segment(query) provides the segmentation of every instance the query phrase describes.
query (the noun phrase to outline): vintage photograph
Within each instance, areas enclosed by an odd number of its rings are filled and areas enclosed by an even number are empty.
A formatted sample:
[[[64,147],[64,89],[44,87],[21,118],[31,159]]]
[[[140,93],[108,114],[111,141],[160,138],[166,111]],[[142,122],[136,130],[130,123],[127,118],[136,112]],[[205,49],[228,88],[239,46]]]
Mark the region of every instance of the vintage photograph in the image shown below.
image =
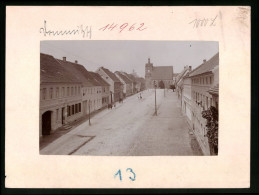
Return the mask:
[[[78,155],[101,156],[211,156],[218,155],[218,121],[219,99],[219,46],[217,41],[131,41],[122,40],[110,41],[65,40],[61,41],[40,41],[40,69],[39,146],[41,155]]]

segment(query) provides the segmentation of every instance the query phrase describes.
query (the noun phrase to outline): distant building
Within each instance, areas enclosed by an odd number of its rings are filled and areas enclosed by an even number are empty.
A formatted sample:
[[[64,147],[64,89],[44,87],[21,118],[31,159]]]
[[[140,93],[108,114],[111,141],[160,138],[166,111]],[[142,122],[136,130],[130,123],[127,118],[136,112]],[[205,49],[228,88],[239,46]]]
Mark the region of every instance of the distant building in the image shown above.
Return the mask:
[[[190,66],[185,66],[183,71],[177,75],[175,81],[175,85],[178,96],[178,97],[181,101],[181,107],[182,105],[182,101],[184,100],[182,100],[183,84],[183,79],[192,69],[192,67]]]
[[[126,97],[132,94],[132,81],[126,76],[122,73],[118,71],[115,72],[116,75],[123,84],[123,97]]]
[[[148,62],[145,66],[145,79],[146,83],[145,85],[147,89],[150,88],[154,88],[154,84],[156,83],[157,88],[161,82],[162,82],[165,88],[169,88],[171,87],[169,86],[174,84],[173,77],[173,66],[153,66],[153,63],[150,62],[150,58],[148,58]]]
[[[101,67],[95,72],[98,73],[110,86],[110,101],[111,103],[119,101],[120,98],[123,98],[123,84],[122,84],[117,76],[109,70],[103,67]]]
[[[219,56],[219,52],[208,61],[204,60],[202,64],[188,74],[188,83],[191,79],[191,96],[192,102],[191,100],[192,114],[192,128],[195,134],[203,152],[206,156],[211,154],[208,142],[208,138],[206,136],[206,119],[202,118],[201,111],[206,110],[211,106],[215,106],[218,110],[218,78]]]
[[[130,83],[131,87],[131,91],[133,91],[130,93],[135,94],[136,92],[136,86],[137,82],[136,84],[136,78],[132,75],[125,72],[122,72],[122,74],[126,76],[130,81],[131,85]]]
[[[136,79],[140,86],[138,86],[140,87],[136,89],[139,91],[141,91],[145,90],[146,86],[145,88],[145,79],[141,77],[137,77]]]
[[[98,82],[99,82],[102,87],[102,107],[106,107],[108,105],[110,96],[110,86],[99,74],[94,72],[90,72],[90,73],[94,79]]]
[[[40,121],[40,128],[39,136],[48,135],[55,130],[63,125],[78,119],[82,116],[82,111],[81,106],[82,100],[81,93],[82,81],[79,79],[66,69],[52,56],[40,53]]]

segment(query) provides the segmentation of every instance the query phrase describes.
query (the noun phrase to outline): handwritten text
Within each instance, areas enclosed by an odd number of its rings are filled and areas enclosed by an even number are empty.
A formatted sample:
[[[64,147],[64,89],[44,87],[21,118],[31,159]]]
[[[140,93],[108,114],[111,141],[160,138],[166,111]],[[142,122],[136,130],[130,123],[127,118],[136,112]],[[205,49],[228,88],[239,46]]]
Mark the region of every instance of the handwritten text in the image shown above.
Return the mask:
[[[142,31],[148,28],[143,26],[145,25],[144,23],[136,24],[137,23],[131,24],[126,23],[120,24],[122,25],[111,23],[113,24],[108,24],[98,30],[104,31],[106,30],[113,31],[114,29],[119,31],[120,34],[123,30],[132,31]]]
[[[190,22],[189,23],[189,24],[193,24],[193,28],[203,27],[210,26],[216,26],[216,20],[218,15],[217,15],[213,18],[209,18],[197,19],[197,18],[193,20]]]
[[[40,33],[43,33],[45,37],[46,36],[56,36],[73,35],[82,35],[83,38],[88,37],[90,39],[91,39],[92,33],[91,26],[85,26],[83,25],[77,26],[77,28],[70,30],[51,30],[47,29],[47,21],[44,21],[44,27],[40,28]]]

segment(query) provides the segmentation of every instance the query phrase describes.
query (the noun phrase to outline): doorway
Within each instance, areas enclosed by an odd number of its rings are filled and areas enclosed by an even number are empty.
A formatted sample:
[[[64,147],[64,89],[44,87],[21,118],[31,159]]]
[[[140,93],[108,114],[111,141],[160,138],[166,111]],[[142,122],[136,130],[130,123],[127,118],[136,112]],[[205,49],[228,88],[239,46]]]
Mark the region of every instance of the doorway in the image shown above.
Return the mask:
[[[51,127],[51,111],[49,111],[45,112],[42,116],[42,135],[50,135]]]
[[[62,107],[62,114],[61,112],[62,116],[62,126],[64,124],[65,120],[65,107]]]

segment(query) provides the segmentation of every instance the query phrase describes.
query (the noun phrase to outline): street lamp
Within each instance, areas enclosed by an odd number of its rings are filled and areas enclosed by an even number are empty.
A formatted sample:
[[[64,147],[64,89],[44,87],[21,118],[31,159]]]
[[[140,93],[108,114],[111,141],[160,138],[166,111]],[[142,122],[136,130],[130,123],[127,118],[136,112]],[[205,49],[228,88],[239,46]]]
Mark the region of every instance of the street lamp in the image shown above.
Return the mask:
[[[157,117],[157,112],[156,99],[156,86],[157,88],[156,83],[154,80],[155,93],[155,114]]]

